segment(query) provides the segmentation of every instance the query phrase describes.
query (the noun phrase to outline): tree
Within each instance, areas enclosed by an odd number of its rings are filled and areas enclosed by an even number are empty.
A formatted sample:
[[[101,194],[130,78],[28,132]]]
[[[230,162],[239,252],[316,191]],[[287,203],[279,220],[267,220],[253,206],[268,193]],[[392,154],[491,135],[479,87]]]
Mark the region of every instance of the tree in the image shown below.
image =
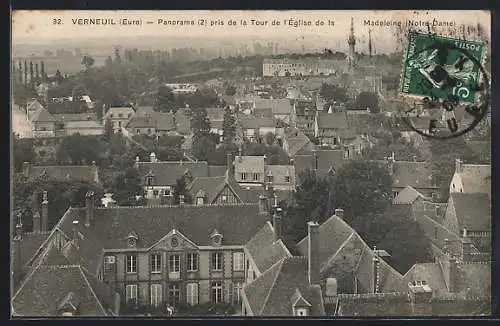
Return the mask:
[[[114,134],[114,131],[112,122],[109,118],[107,119],[106,120],[104,126],[104,135],[107,140],[110,140],[112,135]]]
[[[19,84],[23,84],[23,70],[21,61],[19,61],[18,64]]]
[[[187,183],[184,177],[180,177],[180,178],[176,180],[176,184],[174,187],[173,198],[174,204],[178,205],[180,202],[180,195],[184,195],[184,203],[188,204],[192,204],[192,199],[188,191],[187,190]]]
[[[369,108],[371,113],[379,113],[380,109],[379,108],[379,104],[378,95],[372,92],[362,92],[356,97],[355,108],[358,110],[365,110]]]
[[[34,82],[34,74],[33,63],[31,60],[29,63],[29,83],[31,86]]]
[[[113,61],[111,57],[112,56],[108,56],[105,61],[105,67],[108,68],[112,67],[113,63]]]
[[[392,192],[392,180],[386,168],[374,162],[366,161],[352,161],[342,166],[337,170],[335,175],[333,189],[335,196],[335,207],[343,208],[346,213],[347,219],[370,214],[376,214],[385,210],[390,203]]]
[[[88,93],[88,92],[84,84],[76,84],[72,91],[71,97],[72,95],[72,101],[74,102],[81,101],[83,95],[87,95]]]
[[[64,80],[64,78],[59,70],[56,70],[55,76],[54,78],[57,84],[61,84]]]
[[[267,145],[271,146],[275,145],[277,138],[275,134],[271,132],[268,132],[265,136],[265,141]]]
[[[322,98],[327,101],[347,102],[348,100],[347,91],[345,88],[335,85],[331,84],[323,83],[320,89],[319,93]]]
[[[419,161],[423,160],[422,154],[416,147],[413,142],[410,142],[403,138],[400,132],[386,132],[378,134],[382,136],[373,147],[367,147],[361,151],[363,158],[373,160],[382,160],[393,154],[400,161]]]
[[[58,163],[63,165],[66,164],[85,165],[89,164],[93,161],[97,161],[99,157],[99,147],[97,138],[92,136],[83,136],[77,133],[63,138],[56,152],[56,159]]]
[[[19,172],[21,171],[24,162],[33,162],[36,156],[33,147],[33,143],[32,139],[21,138],[13,133],[13,155],[14,171]]]
[[[115,47],[114,52],[114,63],[117,64],[121,64],[122,62],[122,60],[120,54],[120,49],[117,47]]]
[[[39,66],[37,62],[35,65],[35,77],[37,82],[40,81]]]
[[[175,104],[175,97],[171,89],[168,87],[164,85],[160,85],[158,88],[157,93],[155,100],[154,106],[154,110],[160,112],[171,112],[175,114],[177,110],[177,106]]]
[[[113,186],[114,199],[116,200],[118,205],[123,206],[133,206],[138,204],[137,201],[136,196],[139,196],[143,194],[143,190],[140,184],[140,177],[138,171],[132,167],[127,169],[123,172],[119,174],[114,183]]]
[[[40,70],[42,81],[46,81],[47,76],[45,70],[45,66],[44,61],[41,61],[41,65]]]
[[[86,70],[90,69],[93,66],[95,62],[94,58],[90,56],[83,56],[81,64],[85,67]]]
[[[27,62],[25,59],[24,64],[24,83],[26,87],[28,84],[28,69]]]
[[[235,117],[232,111],[229,106],[226,106],[224,110],[223,121],[223,134],[224,142],[226,143],[230,143],[234,141],[234,138],[236,134],[236,124]]]
[[[234,96],[236,93],[236,88],[237,87],[230,85],[226,87],[225,91],[225,95],[232,96]]]

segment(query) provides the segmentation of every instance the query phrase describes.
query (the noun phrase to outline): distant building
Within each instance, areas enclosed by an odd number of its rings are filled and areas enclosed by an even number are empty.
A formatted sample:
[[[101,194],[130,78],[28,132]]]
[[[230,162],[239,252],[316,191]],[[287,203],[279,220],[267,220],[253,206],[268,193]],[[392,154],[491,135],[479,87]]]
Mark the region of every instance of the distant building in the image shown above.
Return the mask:
[[[302,131],[307,135],[313,135],[314,133],[315,124],[316,106],[314,102],[305,100],[296,100],[293,105],[293,109],[290,121],[292,126]]]
[[[264,59],[263,64],[263,77],[274,77],[295,76],[306,75],[306,68],[304,63],[298,60],[282,59]]]
[[[133,116],[128,122],[125,127],[129,133],[133,135],[139,135],[160,136],[167,135],[175,131],[174,115],[170,112],[166,113],[160,112],[153,112]]]
[[[103,117],[103,126],[108,119],[111,121],[114,133],[121,131],[121,129],[126,127],[127,124],[135,113],[135,110],[131,107],[110,107],[105,113]]]
[[[269,133],[277,134],[279,128],[276,127],[276,120],[273,118],[259,117],[255,117],[247,115],[237,115],[237,125],[241,130],[244,137],[251,141],[256,142],[262,137]]]
[[[166,83],[164,85],[170,88],[174,94],[192,94],[194,93],[199,89],[197,85],[186,83]]]
[[[29,180],[44,177],[51,179],[62,181],[82,181],[92,183],[100,183],[99,170],[94,161],[90,166],[66,165],[54,165],[50,166],[34,165],[28,162],[23,162],[23,175]]]
[[[326,112],[317,110],[316,113],[314,123],[314,135],[319,141],[321,145],[339,146],[344,143],[342,135],[345,131],[349,129],[349,126],[347,117],[347,113],[344,111],[334,113],[330,107],[330,110]]]

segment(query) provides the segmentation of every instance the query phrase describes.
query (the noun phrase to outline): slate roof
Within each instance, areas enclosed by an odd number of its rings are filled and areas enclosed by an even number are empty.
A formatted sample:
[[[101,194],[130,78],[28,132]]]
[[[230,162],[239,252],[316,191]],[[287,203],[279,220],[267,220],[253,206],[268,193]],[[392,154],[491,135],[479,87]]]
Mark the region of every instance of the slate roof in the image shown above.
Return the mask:
[[[409,282],[418,281],[425,281],[429,285],[433,292],[433,297],[442,297],[448,294],[448,289],[444,277],[443,272],[439,264],[440,263],[418,263],[413,265],[403,277],[401,289],[402,291],[406,289]]]
[[[32,119],[32,122],[55,122],[57,121],[52,114],[49,113],[46,109],[42,107],[42,108],[35,112],[35,113]]]
[[[480,193],[451,193],[450,195],[453,203],[458,223],[459,231],[466,227],[468,230],[483,231],[491,231],[491,202],[489,199],[488,194]]]
[[[315,147],[314,145],[304,133],[298,129],[294,128],[286,128],[285,133],[284,142],[286,142],[287,151],[289,155],[293,157],[297,154],[310,154]]]
[[[169,161],[163,161],[161,162],[137,162],[136,165],[140,178],[140,185],[146,185],[146,175],[152,173],[155,178],[154,185],[176,185],[176,180],[188,172],[195,178],[198,177],[208,177],[208,163],[204,161],[202,162]]]
[[[252,311],[255,316],[289,316],[293,315],[293,305],[296,291],[298,290],[304,299],[311,304],[310,311],[310,316],[324,316],[325,312],[320,285],[310,285],[308,279],[308,272],[307,257],[285,257],[265,272],[258,278],[251,283],[244,286],[242,294],[248,303]]]
[[[21,261],[22,266],[26,266],[32,259],[39,249],[42,244],[49,236],[51,232],[49,231],[43,231],[45,232],[33,233],[25,233],[22,235],[22,239],[20,243],[21,245],[21,253],[22,263]]]
[[[462,164],[462,170],[459,174],[462,181],[463,189],[463,193],[491,193],[491,165],[466,164]]]
[[[289,99],[258,99],[254,101],[255,105],[255,109],[263,109],[270,108],[271,110],[272,115],[287,115],[291,113],[292,107],[291,103]]]
[[[262,273],[264,272],[283,258],[292,256],[287,248],[281,239],[275,242],[275,231],[271,223],[268,220],[261,229],[246,243],[245,247],[248,253],[251,257],[259,272]]]
[[[134,109],[131,107],[110,107],[107,111],[104,117],[104,119],[107,119],[112,114],[113,114],[113,118],[118,118],[118,115],[121,114],[123,115],[122,118],[127,118],[128,116],[128,114],[132,114],[135,113]]]
[[[373,272],[373,259],[375,255],[373,251],[356,232],[342,219],[334,215],[319,226],[319,238],[320,246],[319,250],[320,268],[320,273],[325,277],[335,277],[341,282],[346,282],[345,278],[351,275],[357,275],[358,283],[358,293],[372,292]],[[385,292],[390,292],[395,290],[388,288],[394,283],[392,279],[399,279],[403,276],[395,270],[380,257],[380,288],[385,290]],[[304,256],[308,251],[308,235],[297,244],[300,253]],[[351,290],[346,288],[346,292]]]
[[[94,120],[92,114],[88,113],[74,113],[72,114],[52,114],[52,115],[56,121],[61,122],[65,122],[71,121],[69,122],[88,121],[93,121],[97,122],[98,121]]]
[[[223,176],[226,174],[227,168],[225,165],[208,165],[208,176],[210,177],[214,177]]]
[[[137,106],[136,109],[136,114],[139,115],[144,115],[146,114],[155,112],[153,106]]]
[[[98,181],[98,167],[93,165],[85,166],[67,165],[45,166],[34,166],[30,164],[29,169],[28,175],[24,175],[29,179],[34,179],[46,174],[49,178],[63,181],[66,180],[81,181],[90,182],[94,182]]]
[[[315,152],[317,159],[317,171],[320,176],[326,176],[332,166],[334,170],[335,170],[341,167],[346,161],[344,158],[344,150],[315,150],[313,153],[313,156]]]
[[[220,187],[225,185],[226,178],[222,176],[217,177],[197,177],[188,185],[187,190],[194,199],[200,190],[203,190],[207,200],[208,204],[212,204],[222,189]]]
[[[425,162],[396,161],[395,161],[393,164],[393,187],[402,188],[409,186],[416,188],[430,188],[437,189],[438,187],[433,183],[432,176],[432,168],[431,163]],[[382,160],[374,161],[383,166],[389,167],[389,162]]]
[[[401,190],[398,194],[393,200],[393,204],[412,204],[416,199],[420,198],[424,198],[424,195],[419,192],[412,187],[408,186]]]
[[[272,128],[276,126],[275,118],[257,117],[245,115],[238,115],[238,121],[241,128],[246,129]]]
[[[317,111],[316,119],[318,124],[319,129],[347,129],[349,126],[346,112],[340,112],[330,113],[323,111]]]
[[[264,156],[235,156],[234,164],[235,168],[235,173],[244,172],[251,173],[255,172],[256,173],[263,173],[265,168],[265,161]]]
[[[131,129],[138,128],[154,128],[159,131],[169,131],[175,129],[174,119],[174,115],[171,113],[157,112],[147,113],[148,114],[137,115],[131,118],[126,127]]]
[[[198,245],[211,245],[210,234],[216,228],[224,237],[224,245],[243,245],[254,235],[268,218],[267,214],[259,214],[259,204],[240,204],[222,206],[217,205],[211,206],[195,206],[191,205],[177,206],[114,207],[110,208],[95,208],[94,218],[89,227],[91,233],[102,244],[105,249],[117,249],[126,248],[127,244],[125,240],[130,232],[133,231],[138,235],[137,248],[149,248],[157,242],[174,228]],[[70,212],[64,216],[56,227],[69,236],[72,232],[72,223],[73,219],[85,220],[85,209],[69,208]]]
[[[266,176],[272,175],[273,179],[273,185],[295,185],[295,167],[292,165],[267,165],[266,167],[267,169]],[[290,177],[290,182],[286,183],[285,178],[286,176]]]
[[[113,293],[111,289],[106,286],[78,265],[39,265],[30,273],[12,299],[12,305],[16,316],[31,316],[35,317],[44,316],[59,316],[58,309],[63,300],[72,292],[75,297],[78,298],[78,316],[104,316],[112,314],[110,309],[113,309]]]

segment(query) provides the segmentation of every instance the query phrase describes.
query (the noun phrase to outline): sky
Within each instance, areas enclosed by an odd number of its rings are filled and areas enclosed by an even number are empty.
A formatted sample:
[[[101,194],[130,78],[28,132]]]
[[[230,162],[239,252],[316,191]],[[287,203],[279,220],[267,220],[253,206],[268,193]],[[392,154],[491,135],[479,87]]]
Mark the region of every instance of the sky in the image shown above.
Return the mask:
[[[351,18],[353,19],[355,34],[366,42],[369,28],[373,40],[380,47],[396,47],[399,42],[395,36],[397,28],[393,26],[368,26],[367,21],[373,22],[390,21],[388,22],[427,21],[452,22],[456,28],[450,32],[450,28],[435,27],[437,33],[454,33],[462,25],[476,27],[479,21],[488,39],[491,35],[490,12],[485,10],[467,11],[460,10],[450,11],[357,11],[339,10],[277,11],[72,11],[63,10],[59,11],[12,11],[12,43],[41,43],[53,40],[70,38],[74,40],[89,38],[111,38],[118,39],[122,36],[156,36],[160,37],[177,36],[186,36],[186,42],[191,37],[226,37],[231,38],[259,36],[272,38],[295,39],[306,37],[319,40],[318,42],[346,39],[350,28]],[[113,18],[117,25],[79,25],[74,23],[75,19]],[[170,20],[194,20],[195,26],[173,26],[159,24],[157,19]],[[312,26],[297,26],[285,25],[283,21],[292,19],[298,21],[310,21]],[[119,20],[124,18],[134,20],[142,19],[142,26],[120,25]],[[267,25],[252,26],[251,19],[262,21],[267,21]],[[272,20],[280,21],[280,26],[273,25]],[[230,20],[235,22],[236,26],[227,24]],[[247,26],[242,25],[242,20],[247,21]],[[317,21],[323,22],[324,25],[316,25]],[[223,26],[216,24],[216,22],[224,22]],[[199,25],[201,21],[205,21],[203,25]],[[152,21],[151,25],[145,22]]]

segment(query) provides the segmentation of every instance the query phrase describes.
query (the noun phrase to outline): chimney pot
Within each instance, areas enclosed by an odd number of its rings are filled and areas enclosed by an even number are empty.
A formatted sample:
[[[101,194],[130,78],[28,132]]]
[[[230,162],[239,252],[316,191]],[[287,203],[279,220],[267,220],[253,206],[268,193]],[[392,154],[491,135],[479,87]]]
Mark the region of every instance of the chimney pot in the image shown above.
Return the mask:
[[[228,153],[227,156],[227,169],[228,175],[229,177],[233,177],[233,157],[232,153]]]
[[[344,210],[340,208],[336,208],[338,209],[335,209],[335,215],[340,218],[343,219],[344,215]]]
[[[184,196],[185,195],[181,194],[179,196],[179,204],[180,206],[184,205]]]
[[[94,216],[94,194],[91,190],[86,193],[85,204],[86,218],[85,222],[85,226],[89,227],[90,226],[90,222],[93,220]]]
[[[319,284],[320,273],[319,250],[319,223],[311,221],[308,224],[308,272],[309,282],[311,285],[315,285]]]
[[[35,210],[33,214],[33,233],[37,233],[36,234],[40,233],[41,226],[40,223],[41,223],[40,219],[40,215],[38,211],[39,210]]]
[[[461,159],[457,158],[455,161],[455,172],[457,173],[461,173],[462,171],[462,163]]]
[[[29,178],[30,171],[30,167],[32,165],[28,162],[23,162],[23,175],[27,178]]]
[[[282,210],[280,207],[276,207],[273,217],[273,226],[275,233],[275,241],[277,241],[282,238]]]
[[[73,239],[75,243],[76,244],[77,244],[78,238],[78,227],[79,221],[77,220],[75,220],[71,223],[73,223]]]
[[[41,216],[41,231],[48,231],[48,213],[49,215],[48,206],[48,193],[47,191],[43,191],[43,200],[41,204],[42,213]]]
[[[267,206],[267,197],[262,195],[260,196],[259,197],[259,214],[266,214],[268,213]]]

